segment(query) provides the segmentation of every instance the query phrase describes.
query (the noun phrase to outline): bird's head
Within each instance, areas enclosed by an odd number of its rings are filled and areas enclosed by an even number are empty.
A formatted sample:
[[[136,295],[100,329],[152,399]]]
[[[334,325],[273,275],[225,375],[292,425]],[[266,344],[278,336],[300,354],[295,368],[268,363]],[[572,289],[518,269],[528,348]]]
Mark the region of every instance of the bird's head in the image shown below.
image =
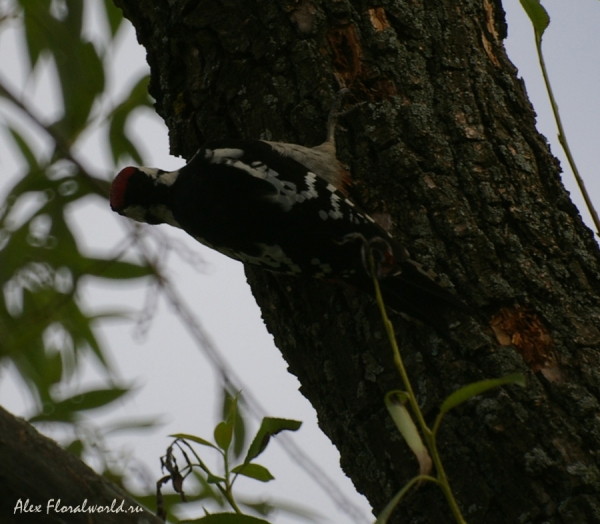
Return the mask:
[[[154,224],[167,223],[179,227],[168,205],[168,190],[177,178],[179,171],[167,172],[156,168],[140,167],[127,167],[122,169],[112,182],[109,199],[112,210],[122,215],[139,222]]]

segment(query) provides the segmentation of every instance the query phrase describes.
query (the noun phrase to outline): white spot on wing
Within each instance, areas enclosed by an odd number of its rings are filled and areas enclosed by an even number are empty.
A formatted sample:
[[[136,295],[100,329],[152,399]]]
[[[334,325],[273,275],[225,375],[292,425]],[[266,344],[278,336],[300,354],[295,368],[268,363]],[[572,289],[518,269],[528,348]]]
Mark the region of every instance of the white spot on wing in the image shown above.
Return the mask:
[[[311,172],[308,172],[305,177],[305,182],[307,186],[306,190],[301,192],[300,194],[307,199],[316,198],[318,197],[318,194],[315,185],[317,179],[317,175]]]
[[[335,154],[335,146],[330,142],[326,142],[322,145],[310,148],[296,144],[292,144],[276,142],[264,141],[282,156],[289,157],[300,163],[311,172],[315,173],[322,179],[336,186],[341,186],[343,183],[343,169]]]
[[[242,251],[238,251],[212,244],[201,237],[195,236],[194,238],[199,242],[235,260],[245,263],[259,266],[264,268],[291,275],[298,275],[302,273],[302,269],[287,256],[279,245],[256,244],[255,246],[259,251],[259,255],[250,255]]]
[[[275,188],[277,194],[267,197],[270,201],[277,203],[284,211],[289,211],[295,203],[304,201],[305,197],[298,192],[296,184],[288,181],[281,180],[277,172],[269,170],[266,180]]]
[[[273,176],[278,177],[277,173],[271,170],[263,163],[259,161],[254,161],[250,165],[238,159],[243,157],[245,151],[235,148],[222,148],[220,149],[215,149],[209,156],[208,149],[205,156],[209,161],[211,163],[228,165],[245,172],[256,178],[266,180]]]
[[[333,272],[331,265],[327,263],[322,263],[318,258],[314,258],[309,262],[314,266],[318,266],[320,270],[312,275],[317,278],[323,278],[329,275]]]
[[[334,219],[339,219],[343,218],[343,213],[341,212],[340,205],[339,203],[341,199],[336,193],[332,193],[331,198],[331,202],[332,208],[329,212],[329,216]]]
[[[211,161],[215,163],[222,163],[241,158],[244,154],[244,150],[237,148],[221,148],[212,150]]]
[[[322,272],[324,275],[331,274],[333,270],[330,264],[326,263],[324,263],[319,266],[322,271]]]
[[[287,256],[279,245],[274,245],[258,244],[257,247],[261,250],[260,254],[256,256],[243,253],[236,253],[238,260],[243,262],[273,269],[279,272],[283,272],[292,275],[298,275],[302,273],[302,269]]]

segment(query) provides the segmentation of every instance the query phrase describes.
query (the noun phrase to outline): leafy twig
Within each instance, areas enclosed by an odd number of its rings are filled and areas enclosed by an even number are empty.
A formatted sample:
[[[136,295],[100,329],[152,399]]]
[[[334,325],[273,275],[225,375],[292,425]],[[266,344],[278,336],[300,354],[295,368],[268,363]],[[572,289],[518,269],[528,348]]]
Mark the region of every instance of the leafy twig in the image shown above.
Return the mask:
[[[370,256],[370,267],[378,305],[389,340],[392,347],[394,358],[394,362],[400,375],[407,394],[410,405],[415,416],[422,434],[425,439],[437,473],[436,480],[445,495],[452,512],[456,520],[460,524],[466,524],[451,489],[437,448],[435,436],[425,421],[419,406],[403,362],[396,339],[393,326],[388,317],[382,297],[374,261],[372,256]],[[398,501],[408,490],[403,489],[398,495]],[[431,478],[427,476],[418,476],[421,480]],[[408,483],[412,486],[414,482]]]
[[[597,235],[600,236],[600,219],[595,209],[584,182],[579,172],[567,141],[557,103],[553,93],[542,50],[542,37],[550,22],[550,18],[543,6],[541,5],[540,0],[521,0],[521,4],[531,21],[534,29],[536,48],[544,82],[558,130],[558,139],[563,149],[576,181],[595,226]]]
[[[178,292],[175,286],[166,273],[158,265],[158,261],[152,256],[150,248],[142,237],[134,232],[131,233],[132,243],[138,248],[146,263],[151,266],[159,286],[165,297],[193,338],[218,372],[227,388],[237,391],[244,391],[244,403],[255,418],[260,418],[260,413],[267,412],[256,397],[251,393],[250,388],[244,386],[242,380],[220,355],[212,340],[200,322]],[[286,452],[290,458],[294,462],[314,480],[332,500],[338,509],[344,513],[355,522],[361,522],[365,519],[360,509],[353,504],[331,479],[329,475],[316,463],[312,457],[308,454],[285,433],[278,437],[278,442]],[[148,228],[144,228],[150,236],[155,233]]]

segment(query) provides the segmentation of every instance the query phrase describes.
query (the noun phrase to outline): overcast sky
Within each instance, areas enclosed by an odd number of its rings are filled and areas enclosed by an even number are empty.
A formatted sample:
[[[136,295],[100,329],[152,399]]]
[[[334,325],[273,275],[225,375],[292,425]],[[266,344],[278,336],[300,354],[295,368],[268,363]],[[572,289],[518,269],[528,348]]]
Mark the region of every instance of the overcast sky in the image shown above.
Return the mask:
[[[168,272],[176,281],[179,290],[226,359],[252,393],[266,409],[264,415],[304,420],[303,428],[292,436],[362,511],[362,522],[369,521],[369,506],[353,489],[352,484],[339,469],[337,452],[317,427],[314,411],[298,390],[299,384],[286,370],[286,366],[265,328],[244,276],[242,265],[205,248],[173,228],[161,226],[165,234],[184,243],[205,261],[200,267],[190,267],[173,255]],[[126,436],[113,441],[115,446],[124,446],[145,462],[154,480],[160,476],[159,460],[170,440],[166,435],[177,432],[193,433],[210,439],[218,411],[218,384],[210,364],[165,302],[161,299],[158,313],[144,338],[134,336],[136,326],[123,322],[106,322],[101,325],[101,334],[122,377],[138,385],[138,393],[125,399],[119,409],[105,415],[93,413],[95,422],[147,415],[163,415],[166,424],[154,432]],[[597,171],[600,164],[600,30],[600,2],[593,0],[573,2],[546,0],[544,4],[553,19],[544,39],[546,62],[571,148],[594,200],[600,203],[600,190]],[[527,90],[538,115],[538,128],[549,139],[554,154],[561,159],[565,182],[581,210],[581,200],[559,145],[535,53],[532,29],[517,0],[505,0],[509,27],[508,52],[526,83]],[[350,518],[336,509],[335,503],[289,459],[279,446],[273,444],[260,460],[277,478],[266,486],[246,482],[247,491],[283,499],[315,509],[334,522],[351,522]],[[89,199],[73,210],[71,217],[79,232],[78,239],[89,253],[99,254],[118,244],[124,235],[123,219],[110,212],[105,201]],[[159,117],[147,110],[137,121],[136,132],[149,165],[173,170],[182,165],[182,160],[169,156],[167,131]],[[146,68],[144,50],[138,46],[132,30],[126,30],[111,76],[114,92],[120,92],[126,84],[138,78]],[[85,299],[91,311],[100,311],[117,303],[139,310],[143,307],[145,296],[143,285],[107,289],[104,281],[87,285]],[[0,33],[0,74],[15,84],[20,83],[18,42],[10,32]],[[0,370],[0,403],[15,414],[26,414],[30,407],[10,377],[9,369]],[[4,137],[0,137],[0,193],[8,180],[18,172],[20,160],[7,150]],[[83,155],[97,167],[107,166],[103,159],[106,152],[97,136],[89,135]],[[50,117],[54,108],[48,100],[48,78],[42,75],[38,87],[28,91],[34,102]],[[294,518],[281,515],[273,520],[279,524],[298,522]],[[87,375],[92,381],[96,375],[91,365]],[[0,119],[6,107],[0,105]]]

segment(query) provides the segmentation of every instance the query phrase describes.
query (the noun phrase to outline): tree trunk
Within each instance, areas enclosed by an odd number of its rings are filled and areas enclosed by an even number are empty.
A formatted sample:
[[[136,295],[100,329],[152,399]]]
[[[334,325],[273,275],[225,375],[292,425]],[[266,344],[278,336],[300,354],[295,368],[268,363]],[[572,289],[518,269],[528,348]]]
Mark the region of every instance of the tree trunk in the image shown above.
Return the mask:
[[[144,509],[118,487],[96,473],[71,453],[59,447],[55,442],[40,434],[29,424],[0,408],[0,522],[7,524],[33,523],[40,524],[55,524],[61,522],[76,524],[161,524],[161,520]]]
[[[499,0],[380,1],[373,5],[359,0],[171,0],[118,0],[126,15],[134,24],[152,70],[151,92],[171,131],[171,152],[189,159],[204,140],[225,137],[260,138],[314,145],[324,141],[326,115],[341,84],[351,89],[337,135],[339,158],[349,166],[362,203],[370,212],[386,211],[394,222],[393,231],[418,261],[434,269],[474,311],[472,318],[456,313],[449,341],[429,329],[393,316],[413,384],[428,421],[434,420],[442,400],[461,385],[521,370],[528,376],[525,390],[512,385],[475,398],[445,416],[438,443],[455,494],[468,523],[600,523],[600,474],[597,455],[600,438],[598,348],[600,341],[600,260],[598,247],[560,182],[559,166],[535,128],[535,115],[501,43],[507,32]],[[395,429],[382,401],[387,391],[401,387],[374,300],[356,291],[310,280],[286,278],[248,268],[248,278],[270,332],[318,413],[321,427],[341,451],[343,468],[377,511],[417,472],[416,462]],[[425,484],[412,494],[394,514],[394,522],[436,523],[454,522],[439,488]]]

